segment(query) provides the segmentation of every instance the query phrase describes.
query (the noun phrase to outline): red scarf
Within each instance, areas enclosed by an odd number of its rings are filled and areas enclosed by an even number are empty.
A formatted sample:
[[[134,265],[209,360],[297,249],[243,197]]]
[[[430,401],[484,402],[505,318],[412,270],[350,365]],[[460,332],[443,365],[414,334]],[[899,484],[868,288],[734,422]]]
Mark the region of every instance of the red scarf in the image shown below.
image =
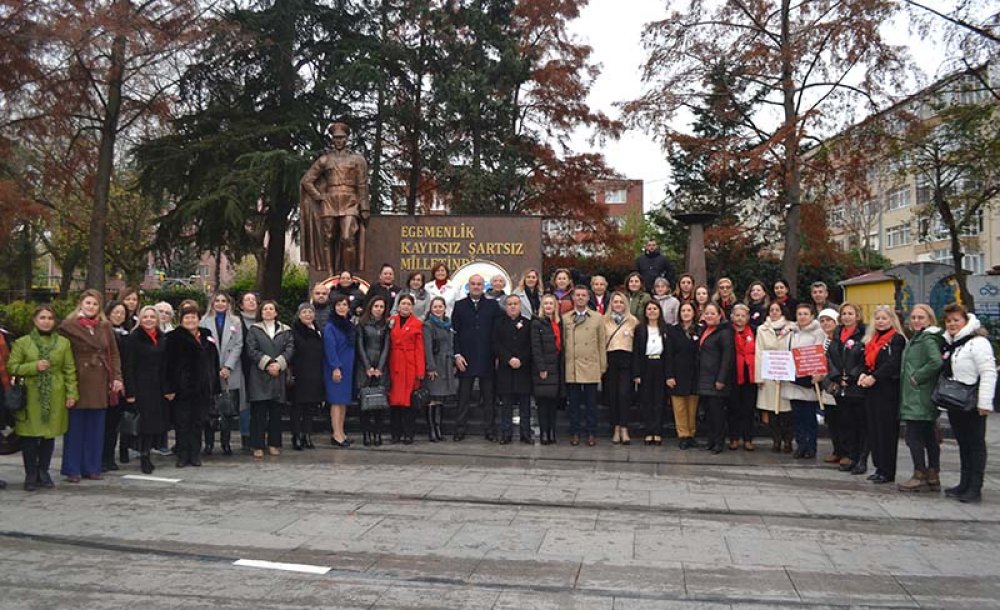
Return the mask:
[[[100,321],[97,317],[91,318],[85,316],[81,316],[77,318],[79,322],[83,327],[92,329],[97,327]]]
[[[755,334],[749,326],[745,326],[742,330],[734,330],[737,379],[737,384],[741,385],[754,383],[755,360]]]
[[[776,300],[779,304],[784,305],[788,300],[788,295],[778,298],[776,298]]]
[[[558,321],[554,319],[550,320],[550,321],[555,338],[557,353],[561,353],[561,333],[560,326]]]
[[[435,279],[435,284],[436,286],[439,290],[444,287],[448,280],[447,279],[441,280]]]
[[[856,325],[851,327],[842,327],[840,335],[840,343],[846,343],[849,338],[853,335],[856,329]]]
[[[865,363],[869,372],[874,370],[878,354],[882,348],[886,346],[895,335],[896,333],[895,329],[891,328],[883,333],[877,333],[865,346]]]
[[[158,344],[157,333],[157,328],[149,329],[144,329],[145,333],[149,336],[155,348]]]
[[[714,326],[707,326],[704,331],[700,339],[699,346],[703,346],[705,341],[718,327],[718,325]]]
[[[595,297],[597,304],[597,309],[602,316],[605,312],[604,299],[604,295],[599,297]]]

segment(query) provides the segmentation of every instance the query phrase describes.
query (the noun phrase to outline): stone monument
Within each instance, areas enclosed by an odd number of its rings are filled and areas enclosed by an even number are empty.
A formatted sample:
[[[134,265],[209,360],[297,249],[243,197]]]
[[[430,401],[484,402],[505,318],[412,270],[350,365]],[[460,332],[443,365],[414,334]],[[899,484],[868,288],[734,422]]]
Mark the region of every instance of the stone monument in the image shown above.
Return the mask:
[[[687,257],[687,270],[695,279],[696,285],[707,285],[707,273],[705,253],[704,226],[717,218],[718,214],[711,212],[684,212],[682,213],[671,213],[672,217],[679,222],[689,227],[689,239]]]
[[[370,216],[367,163],[363,156],[348,149],[346,144],[351,129],[344,122],[334,122],[326,129],[332,138],[333,148],[317,159],[300,181],[300,224],[302,259],[310,265],[311,276],[315,272],[329,276],[344,270],[356,271],[365,265],[367,224]]]

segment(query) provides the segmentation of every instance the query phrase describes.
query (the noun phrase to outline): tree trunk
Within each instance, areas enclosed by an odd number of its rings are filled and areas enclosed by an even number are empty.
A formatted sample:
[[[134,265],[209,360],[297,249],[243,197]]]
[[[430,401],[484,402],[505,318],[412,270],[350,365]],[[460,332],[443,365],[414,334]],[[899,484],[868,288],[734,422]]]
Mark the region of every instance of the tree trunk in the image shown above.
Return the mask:
[[[412,215],[416,214],[422,160],[421,159],[420,143],[422,130],[422,89],[423,67],[423,57],[424,39],[421,35],[421,41],[417,51],[417,65],[413,75],[413,98],[409,141],[408,143],[409,169],[407,203],[407,214]]]
[[[974,299],[967,286],[967,275],[962,266],[964,255],[960,236],[960,232],[951,209],[942,188],[936,185],[934,196],[934,203],[949,233],[950,249],[953,260],[953,265],[955,280],[958,286],[960,300],[970,311],[974,310]],[[940,175],[938,181],[940,185]]]
[[[125,59],[126,37],[118,34],[113,41],[110,57],[107,98],[100,135],[94,202],[89,228],[88,249],[87,287],[97,290],[103,294],[106,286],[105,265],[106,224],[107,220],[109,192],[113,170],[114,154],[121,109]],[[122,12],[127,13],[129,6],[128,0],[118,0],[119,18]]]
[[[283,212],[287,207],[274,200],[270,205],[266,220],[267,232],[267,246],[264,258],[263,271],[259,273],[260,280],[259,287],[263,299],[276,299],[280,296],[285,255],[285,235],[287,227],[287,212]]]
[[[22,243],[23,283],[23,299],[30,302],[33,283],[34,261],[34,240],[32,236],[32,228],[30,223],[24,221],[21,239]]]
[[[801,238],[800,215],[801,195],[798,134],[798,119],[795,107],[796,86],[793,80],[792,49],[790,18],[790,0],[782,0],[781,16],[783,110],[784,108],[784,141],[785,155],[783,173],[784,184],[783,193],[786,230],[782,268],[782,272],[793,296],[797,294],[797,284],[800,258]]]

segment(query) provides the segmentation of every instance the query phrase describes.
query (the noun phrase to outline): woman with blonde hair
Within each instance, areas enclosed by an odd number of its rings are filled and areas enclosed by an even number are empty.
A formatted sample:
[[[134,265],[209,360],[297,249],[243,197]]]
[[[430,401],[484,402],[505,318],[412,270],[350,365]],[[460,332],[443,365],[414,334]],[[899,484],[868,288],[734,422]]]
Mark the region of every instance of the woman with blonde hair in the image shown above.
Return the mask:
[[[520,298],[522,316],[531,319],[539,310],[541,297],[544,292],[541,284],[540,275],[536,269],[529,269],[523,272],[517,285],[512,294]]]
[[[76,308],[59,326],[59,333],[67,338],[71,345],[76,366],[79,398],[75,406],[70,410],[69,427],[63,445],[62,473],[69,482],[78,483],[82,478],[102,480],[101,467],[106,412],[108,408],[119,408],[118,401],[123,389],[120,355],[110,322],[106,320],[101,310],[102,296],[97,290],[88,289],[83,292]]]
[[[912,335],[902,354],[900,416],[905,425],[905,437],[914,466],[913,474],[909,480],[898,485],[899,491],[914,492],[923,490],[940,491],[940,448],[937,440],[936,423],[939,413],[931,398],[943,363],[941,358],[944,339],[941,329],[937,327],[934,311],[927,304],[916,304],[911,311],[909,322]]]
[[[608,366],[603,382],[604,401],[609,407],[611,422],[614,428],[612,444],[630,444],[629,425],[629,412],[632,396],[632,370],[633,342],[638,319],[628,311],[628,299],[620,292],[614,292],[611,297],[609,310],[604,314],[607,360]]]
[[[861,309],[853,303],[843,303],[839,310],[838,323],[827,351],[828,370],[826,388],[836,401],[838,411],[843,455],[839,455],[839,471],[855,474],[866,474],[869,449],[867,441],[867,415],[865,409],[865,391],[856,383],[865,370],[864,353],[864,338],[866,330]]]
[[[871,325],[865,336],[865,372],[861,374],[857,383],[865,392],[865,406],[868,428],[868,441],[876,471],[867,478],[878,485],[893,482],[895,478],[898,442],[900,403],[900,375],[902,356],[906,343],[898,317],[891,307],[881,304],[874,311]]]

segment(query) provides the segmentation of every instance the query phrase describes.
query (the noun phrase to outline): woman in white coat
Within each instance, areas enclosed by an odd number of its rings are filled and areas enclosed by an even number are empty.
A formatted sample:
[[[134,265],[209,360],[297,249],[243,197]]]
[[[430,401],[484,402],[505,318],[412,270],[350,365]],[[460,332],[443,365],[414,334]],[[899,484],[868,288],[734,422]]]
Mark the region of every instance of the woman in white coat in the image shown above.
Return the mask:
[[[233,410],[225,413],[219,413],[219,424],[221,449],[225,455],[232,455],[231,440],[231,430],[233,422],[238,418],[244,385],[241,358],[244,342],[243,324],[233,311],[231,298],[223,292],[217,292],[212,296],[210,309],[200,321],[200,326],[209,331],[218,349],[220,385],[224,392],[228,391],[230,398],[229,404]],[[211,422],[204,430],[205,445],[204,453],[210,456],[214,447],[215,430]]]
[[[759,380],[759,388],[756,407],[767,418],[773,439],[772,451],[778,453],[784,449],[785,453],[792,453],[792,432],[793,428],[791,408],[788,396],[780,390],[780,382],[762,378],[763,352],[787,350],[788,341],[787,336],[793,324],[785,318],[780,303],[771,303],[768,308],[767,319],[758,326],[755,344],[755,379]]]
[[[807,459],[815,458],[817,450],[818,422],[817,418],[820,402],[817,389],[824,376],[797,376],[794,382],[782,382],[782,394],[787,395],[793,412],[796,447],[793,457]],[[815,311],[810,303],[800,303],[795,308],[796,320],[789,335],[787,350],[816,346],[824,346],[827,336],[815,318]]]
[[[445,300],[446,310],[446,316],[450,317],[455,303],[459,295],[460,288],[454,285],[450,278],[450,272],[445,263],[439,261],[431,268],[430,272],[431,280],[425,284],[424,288],[427,294],[428,304],[436,297],[440,297]]]
[[[987,415],[994,410],[993,401],[997,376],[995,359],[992,347],[976,316],[967,312],[964,306],[958,303],[949,305],[944,309],[945,319],[945,344],[943,354],[944,364],[941,375],[967,385],[979,384],[975,394],[975,404],[964,410],[948,409],[949,421],[960,451],[960,483],[946,490],[946,496],[955,498],[964,503],[980,502],[987,455],[985,439]]]

